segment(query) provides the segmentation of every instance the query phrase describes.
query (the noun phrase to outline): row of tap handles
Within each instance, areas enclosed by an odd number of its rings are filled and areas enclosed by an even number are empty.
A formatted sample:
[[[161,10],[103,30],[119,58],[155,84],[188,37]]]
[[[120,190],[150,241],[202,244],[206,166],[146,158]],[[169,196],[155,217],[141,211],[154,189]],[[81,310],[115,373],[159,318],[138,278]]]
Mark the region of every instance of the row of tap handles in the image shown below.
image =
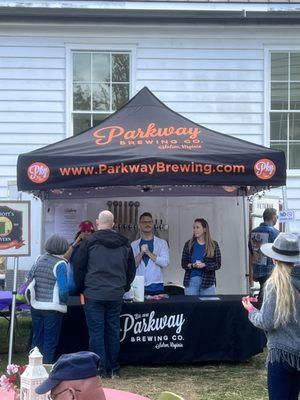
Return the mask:
[[[115,229],[120,230],[127,230],[131,231],[134,230],[138,230],[138,221],[140,202],[136,201],[128,201],[130,202],[124,201],[108,201],[107,204],[108,210],[112,212],[114,216],[115,225]],[[166,231],[169,229],[168,224],[163,222],[163,219],[154,219],[154,231]]]
[[[138,211],[140,204],[138,201],[132,202],[134,201],[128,201],[130,202],[124,201],[125,202],[119,201],[107,201],[108,210],[112,212],[114,216],[115,225],[115,229],[120,230],[138,230]]]

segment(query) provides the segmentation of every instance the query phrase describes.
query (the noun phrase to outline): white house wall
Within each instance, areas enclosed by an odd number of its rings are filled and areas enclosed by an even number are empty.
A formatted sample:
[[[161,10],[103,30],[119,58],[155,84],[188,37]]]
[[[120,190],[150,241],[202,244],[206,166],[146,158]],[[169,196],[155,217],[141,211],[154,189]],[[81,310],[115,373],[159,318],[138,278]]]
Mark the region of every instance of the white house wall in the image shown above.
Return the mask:
[[[132,72],[132,95],[144,86],[148,86],[159,98],[176,111],[195,121],[212,129],[260,144],[265,144],[265,49],[275,44],[286,50],[291,46],[296,46],[300,38],[300,29],[294,26],[290,28],[277,26],[223,26],[219,25],[169,26],[156,26],[68,25],[49,25],[43,24],[14,26],[2,24],[0,28],[0,183],[0,197],[5,198],[7,194],[7,182],[15,179],[17,155],[60,140],[70,135],[69,111],[70,107],[69,74],[69,50],[84,46],[90,50],[99,48],[109,50],[120,46],[132,50],[133,67]],[[296,176],[288,180],[288,191],[289,207],[297,210],[297,218],[300,222],[300,179]]]

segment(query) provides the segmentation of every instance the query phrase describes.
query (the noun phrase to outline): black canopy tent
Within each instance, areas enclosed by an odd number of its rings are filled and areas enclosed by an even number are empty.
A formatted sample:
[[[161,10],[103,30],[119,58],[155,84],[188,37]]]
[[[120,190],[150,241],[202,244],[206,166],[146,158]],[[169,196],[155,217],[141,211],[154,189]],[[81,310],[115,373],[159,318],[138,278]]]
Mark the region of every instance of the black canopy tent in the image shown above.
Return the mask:
[[[151,93],[148,88],[144,88],[119,110],[96,126],[78,135],[19,156],[17,167],[17,178],[18,190],[31,192],[42,199],[47,199],[120,196],[171,196],[198,195],[243,196],[268,188],[286,185],[286,168],[284,152],[268,148],[213,131],[193,122],[170,109]],[[244,201],[244,229],[245,265],[247,265],[246,210]],[[15,298],[14,294],[12,313],[14,314]],[[11,359],[12,343],[11,339],[9,360]],[[13,338],[13,323],[11,335]]]
[[[144,88],[119,110],[96,126],[78,135],[19,156],[17,165],[18,189],[22,191],[31,191],[41,196],[47,194],[47,197],[67,197],[66,191],[71,189],[74,196],[79,197],[83,189],[90,188],[91,194],[104,197],[111,194],[122,195],[129,193],[134,196],[141,192],[154,196],[165,194],[162,189],[168,187],[172,187],[172,195],[210,194],[215,195],[237,195],[240,189],[245,193],[252,191],[259,191],[265,188],[285,185],[286,177],[285,154],[281,151],[271,149],[210,130],[191,121],[170,109],[151,93],[148,88]]]

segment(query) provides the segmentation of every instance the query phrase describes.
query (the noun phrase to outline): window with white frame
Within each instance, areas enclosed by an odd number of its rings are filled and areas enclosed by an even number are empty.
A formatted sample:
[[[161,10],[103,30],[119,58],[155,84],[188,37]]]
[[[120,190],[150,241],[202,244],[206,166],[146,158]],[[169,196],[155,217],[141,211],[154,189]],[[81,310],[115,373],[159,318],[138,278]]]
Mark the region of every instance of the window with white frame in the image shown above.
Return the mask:
[[[286,153],[287,169],[300,169],[300,52],[285,51],[271,52],[271,85],[270,110],[270,147],[282,150]]]
[[[112,113],[120,108],[129,100],[130,90],[130,53],[126,52],[81,51],[75,51],[72,53],[73,77],[73,85],[72,92],[73,96],[72,107],[73,134],[75,135],[91,127],[96,125]]]

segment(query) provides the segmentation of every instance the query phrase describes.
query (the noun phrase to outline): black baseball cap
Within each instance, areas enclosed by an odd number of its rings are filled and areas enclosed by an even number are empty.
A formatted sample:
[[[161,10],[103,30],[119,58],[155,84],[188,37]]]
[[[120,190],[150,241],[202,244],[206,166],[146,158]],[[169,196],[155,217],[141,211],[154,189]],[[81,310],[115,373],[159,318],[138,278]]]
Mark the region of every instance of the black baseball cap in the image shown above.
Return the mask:
[[[86,351],[81,352],[66,354],[62,355],[53,366],[50,373],[48,378],[44,382],[38,386],[35,390],[37,394],[44,394],[50,391],[63,381],[70,380],[74,380],[85,379],[96,376],[99,374],[100,357],[94,353]]]

